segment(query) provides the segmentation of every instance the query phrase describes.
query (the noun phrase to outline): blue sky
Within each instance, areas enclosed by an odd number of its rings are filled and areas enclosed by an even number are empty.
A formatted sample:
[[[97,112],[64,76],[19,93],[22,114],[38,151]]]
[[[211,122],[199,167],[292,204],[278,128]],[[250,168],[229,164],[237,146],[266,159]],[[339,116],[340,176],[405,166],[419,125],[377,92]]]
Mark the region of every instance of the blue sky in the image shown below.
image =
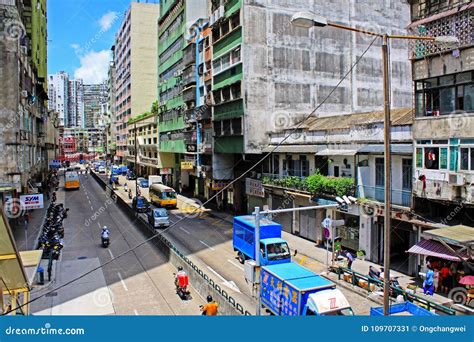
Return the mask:
[[[107,74],[108,63],[111,57],[110,49],[114,42],[115,34],[119,27],[124,13],[129,6],[131,0],[48,0],[48,73],[51,74],[64,70],[73,78],[82,78],[85,83],[98,83],[104,80]]]

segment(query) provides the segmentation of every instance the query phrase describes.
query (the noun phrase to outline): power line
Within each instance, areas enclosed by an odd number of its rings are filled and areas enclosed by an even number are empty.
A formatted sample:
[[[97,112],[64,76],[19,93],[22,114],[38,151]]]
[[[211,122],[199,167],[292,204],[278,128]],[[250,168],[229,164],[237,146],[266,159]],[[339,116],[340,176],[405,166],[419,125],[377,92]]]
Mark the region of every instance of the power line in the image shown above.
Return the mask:
[[[198,207],[194,208],[192,214],[210,202],[232,185],[244,177],[258,166],[304,124],[304,122],[314,115],[317,111],[332,95],[347,77],[352,72],[379,37],[376,36],[364,51],[351,66],[351,68],[349,69],[318,106],[306,116],[275,146],[258,161],[246,171],[228,184],[205,202]],[[162,231],[158,232],[142,242],[118,255],[102,264],[78,276],[50,291],[32,299],[20,306],[20,308],[33,302],[45,296],[50,293],[55,292],[107,265],[128,253],[133,251],[156,238],[156,237],[161,236],[167,231],[190,216],[186,215]],[[9,314],[12,310],[11,310],[4,313],[3,315]]]

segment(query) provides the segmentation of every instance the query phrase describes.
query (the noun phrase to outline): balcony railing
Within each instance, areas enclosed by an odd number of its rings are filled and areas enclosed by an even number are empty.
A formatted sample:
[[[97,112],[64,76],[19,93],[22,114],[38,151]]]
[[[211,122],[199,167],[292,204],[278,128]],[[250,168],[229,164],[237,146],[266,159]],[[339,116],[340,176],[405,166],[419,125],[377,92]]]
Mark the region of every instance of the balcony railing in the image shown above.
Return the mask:
[[[357,197],[375,200],[379,202],[384,203],[385,199],[385,191],[383,187],[375,186],[376,187],[369,186],[365,186],[359,185],[357,188]],[[391,200],[392,198],[392,204],[407,207],[411,207],[412,197],[412,190],[406,190],[392,189]]]

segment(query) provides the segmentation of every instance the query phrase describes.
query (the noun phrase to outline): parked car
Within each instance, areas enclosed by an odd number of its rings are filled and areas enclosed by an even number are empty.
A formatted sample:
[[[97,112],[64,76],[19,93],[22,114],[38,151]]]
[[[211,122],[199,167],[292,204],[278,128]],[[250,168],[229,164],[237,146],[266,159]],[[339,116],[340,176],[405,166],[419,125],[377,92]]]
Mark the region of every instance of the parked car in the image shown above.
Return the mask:
[[[106,172],[106,170],[105,166],[99,166],[98,169],[99,174],[105,174]]]
[[[132,201],[132,207],[136,212],[143,213],[147,212],[149,209],[150,205],[148,201],[145,197],[141,196],[135,196]]]
[[[170,225],[169,216],[167,210],[163,208],[153,208],[147,212],[148,221],[154,228],[167,227]]]
[[[147,179],[143,178],[138,178],[137,180],[140,187],[143,188],[147,188],[149,187],[149,183]]]

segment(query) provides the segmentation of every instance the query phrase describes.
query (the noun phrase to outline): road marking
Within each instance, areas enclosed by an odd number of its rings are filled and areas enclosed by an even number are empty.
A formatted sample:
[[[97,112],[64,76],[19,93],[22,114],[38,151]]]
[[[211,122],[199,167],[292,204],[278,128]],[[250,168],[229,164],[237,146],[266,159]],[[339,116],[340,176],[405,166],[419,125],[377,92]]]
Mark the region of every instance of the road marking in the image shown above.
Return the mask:
[[[91,201],[90,200],[89,198],[88,200],[89,204],[92,205]]]
[[[119,277],[123,287],[124,287],[125,291],[128,291],[128,289],[120,273],[118,271],[117,273],[118,277]]]
[[[303,256],[300,261],[299,264],[302,265],[303,265],[304,261],[306,260],[306,256]]]
[[[137,310],[135,309],[133,310],[135,315],[138,316],[139,316],[139,314]]]
[[[181,227],[178,228],[180,229],[186,233],[189,234],[191,233],[185,229]]]
[[[107,249],[112,259],[114,259],[114,257],[111,250],[109,249]]]
[[[227,280],[218,273],[212,268],[209,266],[206,267],[212,272],[224,282],[227,282]]]
[[[206,246],[210,249],[214,251],[215,249],[214,248],[210,246],[206,243],[201,240],[199,240],[202,244]]]
[[[243,271],[245,269],[240,265],[239,265],[236,263],[229,259],[227,261]]]
[[[241,293],[240,289],[237,286],[234,281],[228,281],[213,269],[209,266],[206,267],[212,272],[223,281],[222,282],[223,285],[228,287],[234,291],[237,292]]]

